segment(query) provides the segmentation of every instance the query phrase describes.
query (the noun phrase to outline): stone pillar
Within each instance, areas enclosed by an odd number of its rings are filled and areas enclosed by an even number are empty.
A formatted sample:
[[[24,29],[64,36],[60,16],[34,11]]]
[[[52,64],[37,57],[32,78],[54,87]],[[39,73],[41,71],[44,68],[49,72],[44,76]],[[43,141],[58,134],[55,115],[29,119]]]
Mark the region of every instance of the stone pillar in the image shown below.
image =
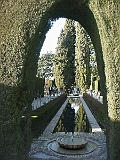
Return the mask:
[[[98,93],[98,80],[96,80],[95,83],[95,93]]]

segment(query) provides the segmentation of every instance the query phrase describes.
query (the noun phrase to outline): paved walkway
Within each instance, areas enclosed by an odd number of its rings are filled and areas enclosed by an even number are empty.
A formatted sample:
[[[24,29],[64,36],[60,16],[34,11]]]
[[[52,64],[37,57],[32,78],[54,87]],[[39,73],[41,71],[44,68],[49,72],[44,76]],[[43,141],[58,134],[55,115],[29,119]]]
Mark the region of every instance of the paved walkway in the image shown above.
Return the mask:
[[[58,96],[59,95],[52,96],[54,95],[50,96],[49,95],[39,98],[33,100],[32,105],[32,110],[34,110],[38,108],[52,100]]]
[[[81,101],[82,99],[83,106],[84,104],[88,113],[88,117],[90,117],[90,120],[93,125],[93,133],[91,133],[79,132],[81,133],[75,132],[75,134],[83,137],[87,139],[89,143],[90,142],[93,143],[96,147],[92,152],[85,154],[78,154],[76,155],[72,154],[73,150],[71,150],[71,154],[70,155],[64,154],[58,154],[60,153],[53,151],[55,150],[51,150],[49,146],[52,144],[50,143],[56,142],[57,137],[65,134],[62,132],[52,133],[52,132],[60,117],[69,99],[69,96],[67,99],[60,109],[54,117],[41,136],[37,139],[33,139],[33,141],[31,145],[31,149],[29,154],[30,160],[105,160],[107,159],[106,142],[106,138],[104,134],[100,128],[96,121],[91,114],[91,113],[88,109],[87,105],[86,104],[83,100],[81,96],[80,97]],[[95,124],[95,128],[97,124],[97,129],[94,130],[94,123]]]

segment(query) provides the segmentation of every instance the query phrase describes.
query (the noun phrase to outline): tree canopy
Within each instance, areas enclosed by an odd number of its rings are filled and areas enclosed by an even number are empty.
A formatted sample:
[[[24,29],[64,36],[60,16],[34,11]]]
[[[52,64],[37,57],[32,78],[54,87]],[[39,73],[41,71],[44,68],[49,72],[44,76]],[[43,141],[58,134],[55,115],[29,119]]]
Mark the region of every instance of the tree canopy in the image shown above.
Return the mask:
[[[75,49],[75,45],[74,47],[75,41],[75,37],[76,39],[75,32],[75,22],[73,20],[67,19],[66,20],[66,24],[65,22],[64,30],[61,30],[61,33],[58,39],[58,45],[56,49],[56,52],[54,62],[54,75],[56,84],[58,88],[58,89],[62,88],[66,90],[68,90],[72,84],[74,84],[75,69],[74,65]]]
[[[95,51],[90,37],[86,31],[80,24],[79,22],[76,22],[76,35],[75,52],[75,66],[76,70],[75,79],[76,86],[81,88],[81,91],[84,92],[85,90],[90,88],[91,78],[91,76],[96,78],[99,79],[97,64]]]
[[[38,62],[37,76],[41,78],[44,78],[42,77],[49,79],[53,77],[53,70],[52,72],[53,66],[53,61],[54,53],[53,55],[51,51],[49,54],[49,52],[45,54],[42,54],[41,58],[40,56]]]

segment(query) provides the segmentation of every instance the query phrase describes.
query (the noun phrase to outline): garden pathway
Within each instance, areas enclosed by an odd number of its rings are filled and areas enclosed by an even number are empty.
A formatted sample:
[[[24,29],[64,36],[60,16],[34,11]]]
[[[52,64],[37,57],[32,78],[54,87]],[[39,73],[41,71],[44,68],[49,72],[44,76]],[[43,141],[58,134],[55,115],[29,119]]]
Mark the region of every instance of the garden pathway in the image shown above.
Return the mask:
[[[51,121],[41,136],[37,139],[33,139],[33,141],[31,145],[31,149],[29,155],[30,160],[105,160],[107,159],[106,142],[106,138],[104,134],[99,126],[91,113],[88,108],[86,104],[82,98],[82,96],[80,96],[80,99],[84,102],[82,102],[85,106],[88,113],[90,117],[90,122],[92,119],[93,129],[94,127],[94,122],[95,124],[95,128],[97,125],[97,130],[94,130],[94,128],[92,133],[79,132],[81,133],[75,132],[75,135],[83,136],[82,137],[87,139],[90,143],[92,143],[96,146],[94,150],[93,151],[86,154],[77,154],[75,155],[73,150],[71,150],[71,154],[61,154],[52,150],[51,151],[50,144],[57,140],[55,139],[57,139],[58,136],[64,135],[64,133],[63,132],[53,133],[52,132],[55,126],[67,103],[69,99],[69,96],[67,99],[61,107],[60,109]]]

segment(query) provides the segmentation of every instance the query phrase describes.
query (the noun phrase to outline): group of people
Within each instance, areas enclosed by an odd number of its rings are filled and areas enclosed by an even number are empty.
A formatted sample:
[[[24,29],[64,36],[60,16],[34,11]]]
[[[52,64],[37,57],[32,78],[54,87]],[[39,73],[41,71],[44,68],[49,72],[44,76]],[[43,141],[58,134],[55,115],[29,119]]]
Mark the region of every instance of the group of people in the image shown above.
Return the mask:
[[[52,93],[54,97],[56,93],[58,96],[58,89],[54,86],[50,86],[49,89],[49,94],[51,97]]]

